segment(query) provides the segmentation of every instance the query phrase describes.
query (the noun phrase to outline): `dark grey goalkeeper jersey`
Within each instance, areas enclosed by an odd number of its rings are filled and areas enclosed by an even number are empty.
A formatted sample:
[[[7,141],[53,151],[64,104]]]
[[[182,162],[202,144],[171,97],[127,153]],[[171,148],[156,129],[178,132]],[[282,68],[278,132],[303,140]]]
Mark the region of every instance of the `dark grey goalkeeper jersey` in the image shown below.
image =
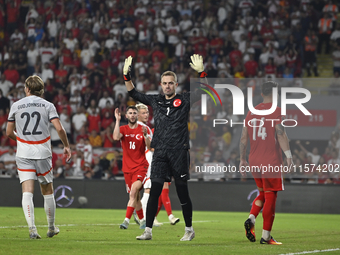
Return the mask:
[[[147,95],[139,92],[135,88],[128,93],[134,99],[144,104],[149,105],[153,108],[154,120],[155,122],[153,140],[152,138],[151,147],[157,149],[185,150],[189,149],[188,115],[192,104],[200,99],[201,93],[198,91],[193,93],[191,92],[187,92],[180,94],[176,94],[176,96],[169,100],[165,99],[165,95]]]

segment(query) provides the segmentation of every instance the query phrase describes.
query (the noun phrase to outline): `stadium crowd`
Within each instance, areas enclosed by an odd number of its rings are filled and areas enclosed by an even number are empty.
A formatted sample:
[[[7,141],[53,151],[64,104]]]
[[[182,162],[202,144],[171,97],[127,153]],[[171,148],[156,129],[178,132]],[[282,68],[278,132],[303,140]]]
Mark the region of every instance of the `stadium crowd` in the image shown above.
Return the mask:
[[[190,90],[190,77],[196,76],[189,66],[191,54],[203,55],[207,77],[230,78],[249,78],[254,80],[284,78],[287,86],[301,86],[300,78],[304,71],[310,76],[318,76],[316,55],[324,49],[326,55],[333,49],[335,79],[339,77],[340,66],[339,55],[340,25],[338,21],[338,7],[336,1],[314,0],[222,0],[218,1],[172,0],[126,0],[48,0],[44,1],[30,0],[0,0],[0,107],[1,147],[10,146],[9,152],[0,157],[0,170],[13,174],[13,150],[16,144],[5,136],[7,115],[11,104],[25,96],[24,83],[27,76],[34,74],[40,75],[45,83],[45,98],[55,104],[75,153],[71,164],[64,162],[55,155],[55,176],[60,178],[69,175],[91,178],[111,178],[120,173],[121,165],[120,144],[113,141],[112,133],[115,122],[113,111],[117,107],[123,113],[127,106],[136,104],[127,94],[122,75],[122,69],[125,58],[131,55],[134,59],[132,72],[137,89],[149,94],[160,92],[159,82],[161,73],[167,69],[176,72],[179,84],[177,93]],[[224,158],[223,151],[229,149],[234,131],[226,126],[215,132],[204,125],[205,119],[190,121],[190,137],[197,150],[192,150],[192,160],[206,162],[211,161],[237,165],[238,152],[233,150],[228,160]],[[294,154],[295,163],[315,162],[331,164],[329,160],[339,160],[340,138],[338,129],[332,135],[324,154],[316,160],[321,150],[310,153],[299,143]],[[208,116],[233,119],[231,103],[220,108],[208,107]],[[55,148],[61,145],[56,131],[51,126],[51,141]],[[195,138],[207,134],[207,147],[201,148]],[[258,87],[257,82],[247,84],[240,82],[239,86],[243,89],[249,86]],[[153,126],[153,115],[150,108],[149,126]],[[329,183],[338,177],[328,177],[325,182]],[[96,148],[102,153],[93,155]],[[229,177],[224,179],[240,178],[240,176]],[[127,121],[122,117],[123,124]]]

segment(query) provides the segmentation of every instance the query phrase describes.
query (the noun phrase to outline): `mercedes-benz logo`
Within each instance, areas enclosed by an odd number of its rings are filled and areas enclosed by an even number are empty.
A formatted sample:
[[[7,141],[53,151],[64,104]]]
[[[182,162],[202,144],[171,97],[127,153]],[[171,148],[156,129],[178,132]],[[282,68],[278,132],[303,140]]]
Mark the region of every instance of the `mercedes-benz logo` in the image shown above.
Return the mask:
[[[54,194],[56,200],[56,204],[60,207],[68,207],[72,204],[74,200],[73,191],[71,187],[64,185],[60,185],[55,189]],[[57,195],[58,191],[60,191],[59,193],[61,194]]]

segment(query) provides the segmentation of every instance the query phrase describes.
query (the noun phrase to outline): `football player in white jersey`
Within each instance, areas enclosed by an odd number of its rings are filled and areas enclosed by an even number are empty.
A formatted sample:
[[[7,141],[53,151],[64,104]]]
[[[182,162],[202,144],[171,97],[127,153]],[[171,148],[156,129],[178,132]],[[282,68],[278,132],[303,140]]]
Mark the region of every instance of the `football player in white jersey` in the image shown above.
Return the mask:
[[[143,182],[144,191],[142,199],[141,199],[143,210],[146,214],[146,210],[148,201],[150,195],[151,183],[150,177],[151,171],[151,165],[154,148],[146,148],[145,155],[147,160],[149,164],[149,168],[148,169],[147,174]],[[148,137],[151,141],[153,133],[150,128],[150,127],[146,125],[147,122],[149,117],[149,113],[148,108],[145,104],[140,103],[136,105],[136,107],[138,111],[138,119],[137,123],[142,126],[144,126],[149,130],[149,134]],[[171,207],[170,200],[168,196],[169,184],[168,182],[165,182],[162,190],[168,193],[163,195],[163,191],[161,196],[166,196],[167,198],[167,204],[163,206],[165,206],[166,207],[169,218],[170,224],[174,225],[179,222],[180,219],[175,217],[172,213]],[[162,225],[163,223],[157,222],[159,221],[155,218],[153,225],[157,227]],[[134,213],[135,220],[138,225],[138,220]]]
[[[52,237],[59,233],[59,228],[55,226],[55,214],[56,206],[53,187],[53,175],[51,142],[49,130],[49,121],[54,125],[64,146],[64,153],[67,157],[68,162],[71,157],[71,152],[66,133],[59,119],[55,106],[51,103],[42,98],[44,91],[44,84],[42,80],[39,76],[34,75],[28,77],[25,82],[25,89],[26,97],[12,104],[9,114],[6,133],[8,137],[17,141],[16,161],[20,182],[22,186],[22,206],[29,229],[29,235],[31,239],[40,239],[41,237],[38,233],[34,221],[34,206],[33,201],[34,185],[34,181],[38,180],[40,184],[42,194],[44,198],[44,206],[47,218],[48,226],[47,237]]]

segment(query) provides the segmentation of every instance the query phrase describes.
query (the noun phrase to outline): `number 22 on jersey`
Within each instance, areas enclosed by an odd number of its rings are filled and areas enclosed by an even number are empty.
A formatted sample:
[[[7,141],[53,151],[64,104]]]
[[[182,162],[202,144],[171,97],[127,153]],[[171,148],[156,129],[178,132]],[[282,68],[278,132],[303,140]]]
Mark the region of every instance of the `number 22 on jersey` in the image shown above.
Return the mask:
[[[253,140],[255,141],[257,137],[263,138],[261,139],[264,140],[267,136],[266,129],[267,128],[263,127],[265,118],[261,118],[261,120],[254,118],[251,120],[250,121],[253,128]],[[257,123],[260,122],[259,126],[257,126]],[[256,130],[258,127],[258,132],[256,132]]]

